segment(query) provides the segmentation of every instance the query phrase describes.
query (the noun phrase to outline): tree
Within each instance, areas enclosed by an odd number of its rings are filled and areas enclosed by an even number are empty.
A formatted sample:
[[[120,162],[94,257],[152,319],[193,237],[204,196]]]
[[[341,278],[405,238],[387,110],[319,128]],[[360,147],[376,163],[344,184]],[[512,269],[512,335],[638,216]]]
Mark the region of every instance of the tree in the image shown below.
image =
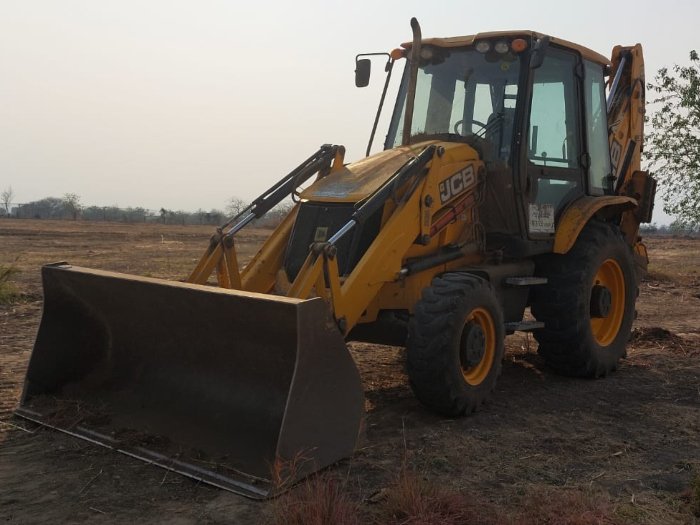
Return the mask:
[[[63,205],[65,209],[71,216],[73,220],[77,220],[78,215],[79,215],[82,208],[80,202],[80,198],[77,194],[71,193],[66,193],[63,197]]]
[[[18,218],[56,219],[64,218],[65,213],[65,207],[63,199],[60,199],[52,197],[46,197],[46,198],[36,201],[29,202],[22,205],[18,205],[17,214]]]
[[[229,201],[226,207],[226,212],[231,216],[236,216],[246,209],[249,204],[242,199],[234,196]]]
[[[656,83],[647,85],[657,96],[652,102],[658,105],[650,120],[653,129],[648,137],[648,148],[645,154],[651,170],[659,180],[661,193],[664,199],[664,211],[677,217],[681,223],[693,225],[700,224],[700,58],[694,49],[690,54],[690,65],[684,66],[674,65],[671,72],[666,68],[660,69],[655,78]]]
[[[669,226],[669,232],[676,235],[692,235],[697,234],[700,230],[700,223],[690,223],[682,221],[677,219],[672,222]]]
[[[279,225],[294,207],[294,203],[287,199],[282,201],[264,215],[262,218],[255,222],[256,226],[265,228],[266,227],[271,227],[273,228]]]
[[[10,214],[10,206],[12,202],[14,197],[14,193],[12,188],[13,187],[9,186],[0,193],[0,204],[2,204],[5,209],[6,214],[9,216]]]
[[[659,233],[659,228],[656,223],[652,223],[650,224],[641,224],[640,227],[640,233],[644,236],[653,235]]]

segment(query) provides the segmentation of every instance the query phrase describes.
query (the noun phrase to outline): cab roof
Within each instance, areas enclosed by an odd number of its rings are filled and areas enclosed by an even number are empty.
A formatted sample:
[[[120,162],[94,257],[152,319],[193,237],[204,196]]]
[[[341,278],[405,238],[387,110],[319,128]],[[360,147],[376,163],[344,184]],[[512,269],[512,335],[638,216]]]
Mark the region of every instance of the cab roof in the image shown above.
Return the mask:
[[[539,39],[547,35],[531,30],[513,30],[509,31],[498,31],[478,33],[473,35],[441,38],[427,38],[422,39],[422,45],[433,45],[439,47],[456,47],[469,46],[473,45],[475,41],[485,39],[510,38],[524,37]],[[583,58],[605,66],[610,65],[610,60],[604,56],[590,49],[563,39],[550,36],[550,43],[579,52]],[[400,46],[408,50],[411,46],[413,42],[406,42]]]

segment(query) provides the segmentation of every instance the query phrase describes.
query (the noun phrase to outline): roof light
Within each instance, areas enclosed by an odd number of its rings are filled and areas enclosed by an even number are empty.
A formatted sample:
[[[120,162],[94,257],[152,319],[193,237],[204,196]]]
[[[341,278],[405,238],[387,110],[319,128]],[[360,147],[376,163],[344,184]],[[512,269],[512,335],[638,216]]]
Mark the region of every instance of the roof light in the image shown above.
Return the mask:
[[[500,41],[495,44],[494,48],[497,53],[502,54],[506,53],[509,51],[509,47],[507,42],[503,41]]]
[[[390,55],[393,60],[398,60],[402,58],[405,58],[406,54],[406,49],[396,48],[391,51]]]
[[[522,38],[517,38],[512,41],[511,46],[512,50],[516,53],[519,53],[525,50],[528,46],[528,44],[526,40]]]
[[[476,50],[481,53],[486,53],[491,50],[491,46],[490,42],[483,40],[478,42],[477,42],[475,46]]]

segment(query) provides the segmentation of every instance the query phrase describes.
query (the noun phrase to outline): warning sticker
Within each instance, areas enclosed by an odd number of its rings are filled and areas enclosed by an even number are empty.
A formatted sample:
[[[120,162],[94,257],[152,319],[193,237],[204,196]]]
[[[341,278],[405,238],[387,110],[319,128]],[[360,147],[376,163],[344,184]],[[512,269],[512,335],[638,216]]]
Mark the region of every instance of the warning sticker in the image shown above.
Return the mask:
[[[316,228],[314,235],[314,242],[323,242],[327,241],[328,227],[322,227],[320,226]]]
[[[555,233],[554,222],[554,204],[530,204],[529,206],[529,231],[532,233]]]

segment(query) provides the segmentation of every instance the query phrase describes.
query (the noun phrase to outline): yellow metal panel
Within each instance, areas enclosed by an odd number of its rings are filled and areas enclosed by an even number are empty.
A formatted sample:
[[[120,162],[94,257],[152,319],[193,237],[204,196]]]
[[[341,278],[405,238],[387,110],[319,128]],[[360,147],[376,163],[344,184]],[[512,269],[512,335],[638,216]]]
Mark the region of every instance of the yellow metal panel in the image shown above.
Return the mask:
[[[217,266],[221,257],[223,252],[220,240],[220,236],[212,238],[208,247],[195,268],[187,279],[186,282],[197,284],[205,284],[213,271]]]
[[[478,264],[482,261],[482,255],[466,254],[464,257],[448,263],[439,265],[408,276],[402,280],[385,283],[373,301],[371,308],[378,310],[401,310],[406,309],[412,314],[416,304],[420,299],[424,290],[430,286],[433,278],[447,271],[453,271],[466,266]],[[372,317],[361,321],[373,321]]]
[[[440,187],[449,178],[468,166],[472,166],[474,176],[477,176],[482,163],[478,162],[479,156],[475,148],[463,143],[444,143],[441,161],[441,167],[435,176],[428,177],[424,186],[420,202],[421,212],[420,236],[429,236],[431,228],[439,217],[451,209],[444,206],[450,201],[442,202]],[[448,199],[454,202],[458,201],[462,194],[457,193]],[[438,248],[434,245],[433,250]],[[430,201],[430,206],[426,205]]]
[[[342,321],[345,333],[349,332],[375,300],[379,291],[384,284],[397,280],[405,254],[413,244],[420,231],[420,202],[426,180],[423,180],[405,202],[400,201],[386,221],[379,233],[349,276],[340,284],[336,262],[328,259],[325,253],[322,257],[328,262],[323,267],[311,266],[309,260],[305,263],[288,294],[304,298],[311,288],[301,283],[310,280],[325,269],[325,274],[331,285],[331,303],[335,318]],[[433,178],[442,166],[439,157],[435,156],[430,163],[430,171],[425,179]]]
[[[316,202],[358,202],[365,198],[381,187],[395,172],[417,153],[435,141],[431,141],[406,147],[401,147],[381,152],[338,169],[334,171],[305,190],[301,194],[302,199],[312,200]]]
[[[592,218],[595,213],[604,208],[614,206],[624,209],[632,208],[637,206],[637,201],[631,197],[619,196],[606,196],[598,197],[584,196],[572,203],[564,212],[559,223],[555,236],[554,249],[554,253],[563,254],[568,252],[574,244],[580,232],[588,221]]]
[[[643,259],[648,265],[649,260],[648,257],[648,252],[645,244],[644,244],[641,240],[636,242],[634,246],[634,253]]]
[[[298,211],[299,207],[297,204],[265,242],[258,252],[241,272],[241,289],[263,293],[268,293],[273,290],[277,274],[283,264],[285,251]]]
[[[226,274],[227,287],[239,290],[241,289],[241,279],[237,256],[233,237],[224,240],[223,255],[222,259],[223,263],[223,268]],[[220,287],[222,285],[220,281],[219,283]]]

